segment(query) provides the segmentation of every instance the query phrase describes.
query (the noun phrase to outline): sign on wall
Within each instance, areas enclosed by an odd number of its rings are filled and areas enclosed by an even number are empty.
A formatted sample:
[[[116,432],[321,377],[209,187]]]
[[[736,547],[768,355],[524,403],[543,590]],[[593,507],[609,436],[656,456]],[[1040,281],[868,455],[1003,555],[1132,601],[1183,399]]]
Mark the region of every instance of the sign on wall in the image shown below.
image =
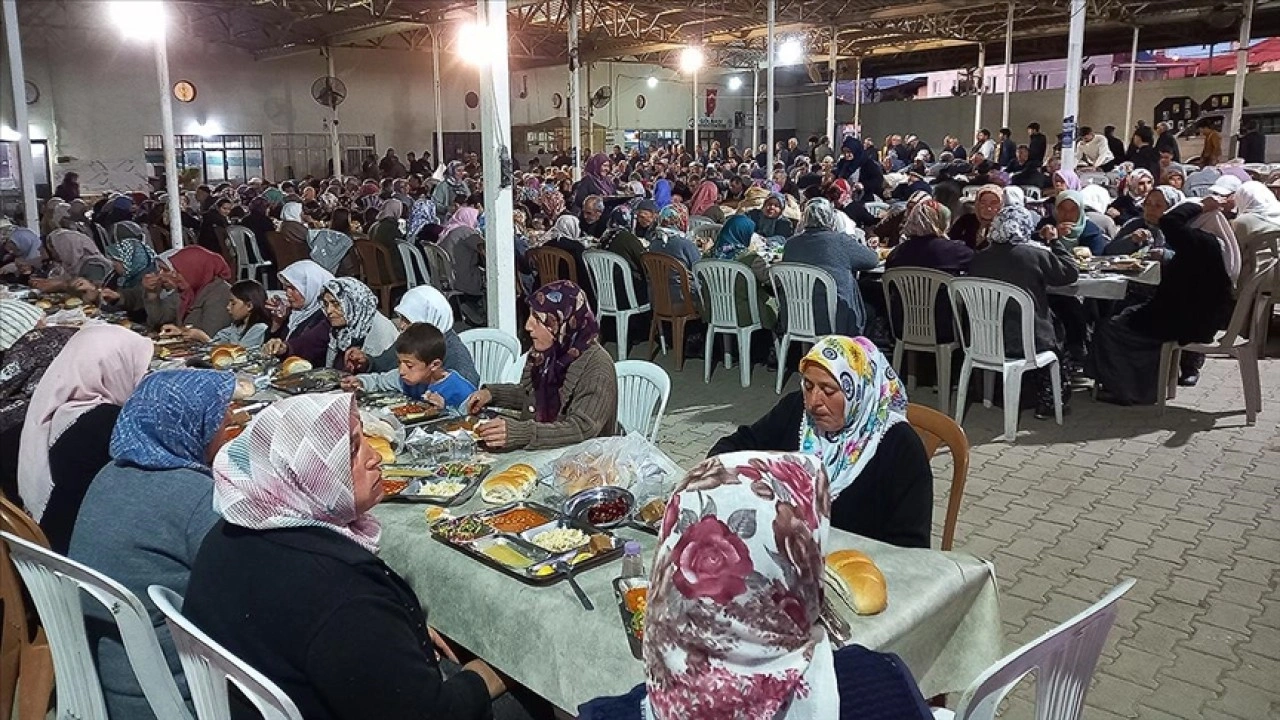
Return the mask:
[[[718,89],[714,88],[706,88],[705,107],[705,115],[709,116],[714,115],[717,104]]]

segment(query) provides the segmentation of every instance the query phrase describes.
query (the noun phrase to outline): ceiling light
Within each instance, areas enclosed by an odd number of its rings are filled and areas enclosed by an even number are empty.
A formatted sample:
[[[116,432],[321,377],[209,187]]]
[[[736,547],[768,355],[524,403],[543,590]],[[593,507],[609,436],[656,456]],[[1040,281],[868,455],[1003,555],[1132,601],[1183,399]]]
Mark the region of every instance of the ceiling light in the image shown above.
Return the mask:
[[[729,77],[728,84],[728,88],[732,91],[736,91],[740,89],[743,85],[743,81],[741,77],[737,76]]]
[[[681,53],[680,58],[680,68],[683,72],[690,73],[696,72],[702,67],[704,60],[704,55],[701,48],[695,46],[686,47]]]
[[[796,64],[802,61],[804,56],[804,47],[800,40],[792,38],[784,41],[778,48],[777,56],[778,63],[782,65],[791,65]]]
[[[649,76],[646,81],[647,87],[651,89],[656,88],[659,82],[657,78],[653,76]]]
[[[128,37],[132,39],[145,40],[163,37],[165,29],[165,11],[164,4],[158,0],[115,0],[108,5],[108,13],[113,23]]]

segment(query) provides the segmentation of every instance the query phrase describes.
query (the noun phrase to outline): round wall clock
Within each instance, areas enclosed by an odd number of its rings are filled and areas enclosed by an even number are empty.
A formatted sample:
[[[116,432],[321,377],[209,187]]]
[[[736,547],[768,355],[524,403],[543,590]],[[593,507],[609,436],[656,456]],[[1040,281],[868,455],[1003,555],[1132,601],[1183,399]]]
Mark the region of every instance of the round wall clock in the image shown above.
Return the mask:
[[[40,99],[40,91],[38,87],[35,83],[28,80],[24,82],[25,99],[26,105],[33,105]]]
[[[464,98],[464,102],[468,108],[473,109],[477,108],[480,100],[478,94],[474,92],[467,92]]]
[[[635,101],[637,109],[644,109],[647,103],[646,97],[642,94],[638,94]]]
[[[553,108],[558,110],[562,107],[563,101],[562,96],[558,93],[554,93],[552,97],[552,102]]]
[[[174,96],[179,102],[188,103],[193,101],[197,95],[197,90],[195,86],[192,82],[185,80],[180,80],[174,84],[173,89]]]

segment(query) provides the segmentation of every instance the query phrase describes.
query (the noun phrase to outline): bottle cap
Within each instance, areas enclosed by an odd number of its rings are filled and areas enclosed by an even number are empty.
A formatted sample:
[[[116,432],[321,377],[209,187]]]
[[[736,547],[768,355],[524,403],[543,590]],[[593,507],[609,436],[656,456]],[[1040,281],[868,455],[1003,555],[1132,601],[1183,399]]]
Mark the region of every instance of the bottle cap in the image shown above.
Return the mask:
[[[634,540],[630,541],[627,541],[624,546],[624,555],[639,555],[641,551],[641,546],[639,542]]]

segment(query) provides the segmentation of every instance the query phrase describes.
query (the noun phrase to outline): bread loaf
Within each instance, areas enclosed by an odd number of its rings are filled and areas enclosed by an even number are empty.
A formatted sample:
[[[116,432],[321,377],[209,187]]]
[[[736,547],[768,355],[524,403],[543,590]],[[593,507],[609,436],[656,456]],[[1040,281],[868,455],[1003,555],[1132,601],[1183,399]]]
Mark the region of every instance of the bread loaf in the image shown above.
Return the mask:
[[[210,354],[210,362],[216,369],[224,369],[228,368],[237,362],[243,359],[243,355],[239,354],[232,348],[223,346],[214,349]]]
[[[519,463],[489,477],[481,484],[481,499],[492,504],[503,504],[525,499],[530,491],[537,476],[537,469],[527,464]]]
[[[383,464],[392,464],[396,462],[396,457],[390,441],[382,437],[365,435],[370,444],[380,456]]]
[[[309,371],[313,369],[312,363],[305,359],[297,356],[290,356],[281,363],[280,370],[281,374],[288,376]]]
[[[883,575],[873,561],[865,554],[855,550],[841,550],[827,556],[825,567],[825,583],[828,590],[842,603],[860,615],[871,615],[881,613],[887,606],[887,586]]]

